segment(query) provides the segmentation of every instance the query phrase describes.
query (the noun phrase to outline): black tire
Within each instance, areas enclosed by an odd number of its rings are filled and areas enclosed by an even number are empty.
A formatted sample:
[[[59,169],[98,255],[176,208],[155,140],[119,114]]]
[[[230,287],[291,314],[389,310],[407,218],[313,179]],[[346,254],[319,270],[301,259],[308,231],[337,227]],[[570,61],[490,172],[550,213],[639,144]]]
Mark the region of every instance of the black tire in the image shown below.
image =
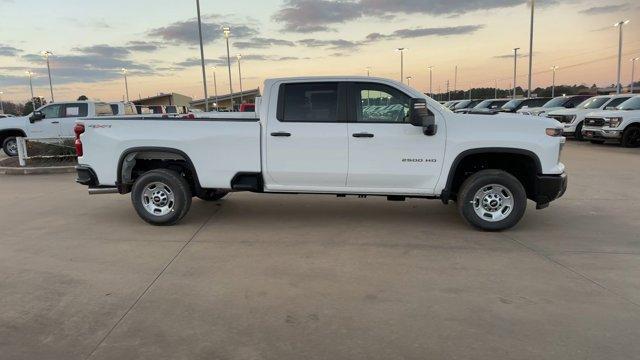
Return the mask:
[[[13,157],[18,156],[17,146],[17,142],[16,137],[8,137],[3,141],[2,148],[3,150],[7,156]]]
[[[584,122],[580,122],[576,127],[576,129],[574,133],[574,136],[575,140],[580,141],[584,141],[584,137],[582,133],[583,123]]]
[[[469,177],[462,185],[458,194],[458,201],[457,205],[460,214],[469,224],[479,229],[489,231],[498,231],[508,229],[517,224],[523,216],[525,212],[527,204],[527,198],[525,189],[519,180],[512,175],[502,170],[489,169],[480,171]],[[499,185],[510,192],[510,196],[505,196],[501,193],[505,200],[511,197],[512,205],[508,211],[505,206],[503,209],[508,212],[505,218],[497,221],[491,221],[477,214],[475,208],[478,204],[482,208],[480,202],[475,202],[474,198],[477,192],[484,188],[494,184]]]
[[[213,189],[208,189],[210,190],[205,190],[203,194],[197,195],[198,198],[205,201],[216,201],[221,199],[226,196],[229,192],[225,190]]]
[[[140,176],[134,183],[131,194],[132,203],[139,216],[145,221],[153,225],[171,225],[175,224],[185,216],[191,206],[192,196],[189,185],[186,180],[176,172],[168,169],[156,169],[147,172]],[[161,213],[155,214],[150,210],[146,209],[145,205],[154,206],[150,204],[157,198],[143,197],[143,193],[146,191],[148,186],[153,186],[164,193],[164,197],[168,199],[165,208],[170,210],[165,214]],[[154,183],[160,183],[166,186],[161,188],[157,187]],[[170,200],[173,195],[173,204]],[[164,203],[160,202],[157,204],[161,205]],[[159,196],[158,200],[162,200]]]
[[[605,143],[605,141],[603,140],[590,140],[590,143],[595,144],[601,145]]]
[[[630,126],[624,130],[621,143],[623,147],[631,148],[635,148],[640,147],[640,126]]]

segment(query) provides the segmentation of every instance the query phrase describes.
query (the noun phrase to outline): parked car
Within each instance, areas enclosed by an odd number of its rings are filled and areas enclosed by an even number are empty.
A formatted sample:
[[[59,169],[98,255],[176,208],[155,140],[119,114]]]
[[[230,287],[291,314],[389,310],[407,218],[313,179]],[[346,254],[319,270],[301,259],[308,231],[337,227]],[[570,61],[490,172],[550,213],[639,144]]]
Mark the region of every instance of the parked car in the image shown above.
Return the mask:
[[[76,120],[88,117],[113,116],[112,108],[108,103],[89,101],[73,101],[71,102],[60,102],[50,103],[39,108],[37,110],[26,116],[7,118],[0,122],[0,143],[4,152],[9,156],[18,156],[16,137],[43,138],[74,137],[74,127]]]
[[[138,114],[135,106],[136,105],[131,102],[111,102],[110,105],[114,116],[115,115],[134,115]]]
[[[390,200],[402,200],[413,197],[456,202],[461,215],[470,225],[487,230],[503,230],[515,225],[524,214],[528,198],[537,203],[537,208],[543,208],[565,192],[567,180],[560,158],[560,151],[565,140],[559,123],[553,119],[503,115],[499,117],[455,114],[413,88],[392,80],[372,77],[303,77],[284,79],[271,79],[264,82],[264,98],[258,98],[255,113],[215,113],[215,118],[126,120],[94,118],[79,120],[75,128],[78,157],[77,182],[88,186],[90,193],[130,192],[133,205],[140,217],[151,224],[162,225],[174,224],[187,214],[193,195],[205,200],[218,200],[231,191],[251,191],[261,193],[304,193],[365,196],[385,196]]]
[[[239,111],[242,112],[255,112],[255,104],[251,103],[244,103],[240,105]]]
[[[462,100],[455,105],[453,109],[451,109],[452,111],[457,112],[462,110],[469,109],[474,107],[482,101],[481,99],[472,99],[474,100],[468,99],[470,100]]]
[[[530,108],[539,107],[543,105],[552,98],[543,97],[541,98],[521,98],[513,99],[509,101],[505,104],[498,110],[499,112],[514,113],[523,108]]]
[[[452,100],[444,103],[444,106],[451,110],[453,110],[458,103],[463,100]]]
[[[454,111],[457,113],[464,113],[483,114],[487,114],[497,110],[498,109],[509,101],[509,99],[488,99],[482,101],[476,105],[472,108],[463,109]]]
[[[563,109],[567,108],[574,108],[586,100],[592,97],[594,95],[575,95],[571,96],[564,96],[556,97],[550,100],[540,107],[530,107],[523,108],[517,111],[518,113],[527,115],[544,116],[551,111]]]
[[[596,96],[584,101],[573,109],[564,109],[551,111],[546,115],[549,117],[557,120],[563,124],[564,128],[564,136],[572,136],[579,140],[583,140],[582,131],[584,120],[587,115],[595,111],[609,109],[614,109],[622,103],[634,96],[630,94],[624,94],[622,95],[610,95]]]
[[[585,119],[582,133],[583,137],[597,143],[602,143],[608,140],[618,142],[625,147],[640,147],[640,96],[634,96],[617,107],[616,110],[595,112],[588,114]]]

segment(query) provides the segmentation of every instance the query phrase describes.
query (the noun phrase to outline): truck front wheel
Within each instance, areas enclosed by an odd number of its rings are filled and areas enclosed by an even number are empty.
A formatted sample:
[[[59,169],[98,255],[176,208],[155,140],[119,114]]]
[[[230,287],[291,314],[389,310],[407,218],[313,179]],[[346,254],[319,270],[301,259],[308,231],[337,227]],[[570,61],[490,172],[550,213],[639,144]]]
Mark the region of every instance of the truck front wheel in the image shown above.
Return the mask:
[[[632,148],[640,147],[640,126],[636,126],[632,125],[627,128],[623,133],[622,140],[621,144],[625,147]]]
[[[17,141],[15,137],[8,137],[3,141],[2,148],[3,150],[8,156],[13,157],[18,156],[18,152]]]
[[[155,169],[147,172],[140,176],[135,182],[132,189],[131,195],[133,206],[140,217],[147,222],[154,225],[172,225],[181,220],[188,211],[191,204],[192,196],[189,185],[185,179],[176,172],[168,169]]]
[[[498,231],[510,228],[517,224],[524,214],[527,203],[526,191],[520,181],[512,175],[502,170],[482,170],[469,177],[461,186],[458,196],[458,209],[463,218],[474,227],[489,231]]]

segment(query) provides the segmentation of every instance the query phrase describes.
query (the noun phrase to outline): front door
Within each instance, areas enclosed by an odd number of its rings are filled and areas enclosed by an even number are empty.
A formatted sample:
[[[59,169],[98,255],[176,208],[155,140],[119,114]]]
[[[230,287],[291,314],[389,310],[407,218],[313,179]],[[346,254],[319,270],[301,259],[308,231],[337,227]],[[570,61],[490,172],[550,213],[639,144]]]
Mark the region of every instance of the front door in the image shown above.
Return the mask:
[[[270,114],[265,136],[266,146],[266,163],[267,189],[274,191],[280,190],[285,191],[301,190],[322,192],[334,188],[345,187],[348,163],[348,150],[346,114],[345,115],[346,86],[337,82],[312,82],[308,83],[292,83],[280,85],[276,114]]]
[[[349,156],[348,186],[353,189],[368,189],[374,191],[389,193],[408,193],[431,194],[439,178],[444,155],[445,141],[445,130],[439,112],[434,112],[440,129],[435,136],[425,136],[422,127],[409,124],[410,97],[399,90],[383,84],[367,83],[356,83],[351,87],[352,101],[349,107],[355,109],[355,117],[348,126]]]
[[[29,124],[30,132],[27,137],[40,138],[54,138],[58,137],[59,132],[60,114],[62,106],[59,104],[50,104],[39,109],[44,116],[44,118]]]

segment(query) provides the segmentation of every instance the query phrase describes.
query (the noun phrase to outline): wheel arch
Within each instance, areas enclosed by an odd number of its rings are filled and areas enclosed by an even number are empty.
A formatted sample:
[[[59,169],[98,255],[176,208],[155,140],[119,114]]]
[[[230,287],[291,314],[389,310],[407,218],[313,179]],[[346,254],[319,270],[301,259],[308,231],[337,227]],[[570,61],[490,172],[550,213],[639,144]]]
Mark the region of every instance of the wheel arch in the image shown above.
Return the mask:
[[[130,191],[134,179],[131,178],[137,159],[150,160],[163,160],[184,161],[185,166],[189,173],[193,182],[194,191],[197,195],[203,191],[201,187],[196,169],[190,157],[184,151],[174,148],[146,146],[144,147],[135,147],[124,150],[121,154],[118,161],[116,185],[121,193],[126,193]],[[161,165],[155,168],[163,168]]]
[[[538,156],[533,152],[529,150],[517,148],[499,147],[486,147],[484,148],[475,148],[466,150],[457,155],[452,164],[449,171],[445,187],[440,196],[441,200],[446,203],[455,198],[456,192],[461,182],[456,183],[456,180],[460,180],[459,177],[465,175],[458,173],[462,170],[461,165],[467,159],[471,159],[472,157],[485,156],[496,158],[501,155],[505,155],[509,157],[517,156],[527,158],[533,164],[536,174],[533,175],[542,174],[542,165]]]
[[[4,129],[0,130],[0,146],[2,146],[2,144],[7,137],[15,136],[19,136],[26,137],[26,134],[24,130],[17,128],[10,128],[8,129]]]

